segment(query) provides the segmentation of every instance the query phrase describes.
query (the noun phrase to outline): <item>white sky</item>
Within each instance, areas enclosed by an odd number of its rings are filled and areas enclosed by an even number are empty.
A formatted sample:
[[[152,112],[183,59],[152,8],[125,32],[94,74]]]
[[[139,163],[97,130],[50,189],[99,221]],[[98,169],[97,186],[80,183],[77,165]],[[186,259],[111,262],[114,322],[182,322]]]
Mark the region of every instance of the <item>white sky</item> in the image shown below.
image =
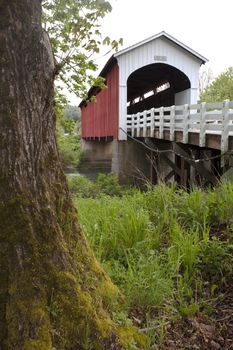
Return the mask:
[[[109,0],[113,8],[112,12],[103,19],[102,26],[102,30],[103,36],[109,36],[113,39],[123,38],[124,44],[120,49],[127,47],[156,34],[163,30],[185,44],[205,57],[209,60],[207,67],[210,67],[215,77],[229,66],[233,66],[233,0],[142,0]],[[95,60],[101,70],[109,56]],[[74,104],[80,102],[72,96],[71,103]]]

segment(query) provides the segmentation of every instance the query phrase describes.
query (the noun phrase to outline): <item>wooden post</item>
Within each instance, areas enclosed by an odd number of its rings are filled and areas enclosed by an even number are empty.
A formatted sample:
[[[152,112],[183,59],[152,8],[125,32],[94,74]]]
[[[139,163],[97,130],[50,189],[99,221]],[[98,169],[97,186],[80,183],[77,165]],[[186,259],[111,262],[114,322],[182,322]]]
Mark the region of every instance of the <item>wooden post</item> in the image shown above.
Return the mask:
[[[216,185],[217,181],[218,181],[216,177],[217,176],[212,175],[214,174],[206,168],[204,162],[197,162],[191,158],[191,157],[188,151],[187,153],[187,148],[182,144],[174,143],[174,149],[175,153],[180,155],[180,156],[185,158],[185,161],[195,168],[199,174],[203,177],[208,181],[214,185]]]
[[[147,111],[144,111],[143,114],[143,137],[146,137],[147,135]]]
[[[138,112],[137,115],[137,137],[140,137],[140,112]]]
[[[154,137],[155,121],[155,115],[154,108],[152,108],[151,111],[151,128],[150,132],[151,130],[150,135],[152,137]]]
[[[180,184],[183,188],[186,188],[187,186],[187,173],[186,164],[185,160],[181,157],[180,161],[181,163],[180,169],[181,173]]]
[[[184,118],[183,135],[183,143],[188,143],[188,139],[189,125],[189,106],[190,105],[186,104],[184,106]]]
[[[199,141],[199,146],[201,147],[205,147],[206,141],[206,122],[205,118],[206,108],[206,104],[204,101],[200,106],[200,124]]]
[[[164,107],[160,107],[159,116],[159,138],[162,139],[163,139],[164,135]]]
[[[175,107],[174,104],[171,108],[170,121],[170,141],[174,141],[175,133]]]
[[[133,115],[135,114],[131,115],[131,133],[132,137],[134,137],[135,127],[135,119],[134,121],[135,115]]]
[[[221,152],[223,153],[227,151],[228,149],[229,127],[228,129],[229,123],[229,100],[225,100],[223,103],[223,116],[222,125],[221,142]]]

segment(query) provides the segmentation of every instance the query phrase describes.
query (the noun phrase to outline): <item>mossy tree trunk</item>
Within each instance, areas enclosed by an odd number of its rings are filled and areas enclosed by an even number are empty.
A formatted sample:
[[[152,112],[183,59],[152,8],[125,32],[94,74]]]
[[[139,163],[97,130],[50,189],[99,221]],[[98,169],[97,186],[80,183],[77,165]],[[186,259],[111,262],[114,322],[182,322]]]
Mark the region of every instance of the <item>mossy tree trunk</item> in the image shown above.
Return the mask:
[[[41,27],[41,0],[0,0],[0,184],[0,350],[44,350],[55,349],[60,350],[129,349],[127,344],[140,342],[140,337],[132,335],[134,331],[127,332],[114,325],[109,314],[109,302],[118,296],[118,292],[96,261],[85,240],[77,220],[77,214],[72,204],[58,155],[55,137],[54,90],[55,65],[48,36]]]

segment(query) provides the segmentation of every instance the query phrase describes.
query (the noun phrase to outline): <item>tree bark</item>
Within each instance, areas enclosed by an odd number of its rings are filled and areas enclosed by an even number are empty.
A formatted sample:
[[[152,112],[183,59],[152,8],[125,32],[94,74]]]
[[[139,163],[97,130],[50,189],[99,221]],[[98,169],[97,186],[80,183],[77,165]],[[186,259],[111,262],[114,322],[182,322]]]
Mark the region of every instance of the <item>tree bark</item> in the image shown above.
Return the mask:
[[[0,144],[0,350],[60,350],[129,349],[131,339],[138,349],[142,347],[143,340],[133,328],[127,331],[115,326],[110,317],[111,300],[120,298],[119,292],[99,265],[89,248],[77,221],[77,213],[73,206],[59,159],[55,137],[54,88],[55,65],[48,36],[41,27],[41,0],[0,0],[0,129],[1,133]]]

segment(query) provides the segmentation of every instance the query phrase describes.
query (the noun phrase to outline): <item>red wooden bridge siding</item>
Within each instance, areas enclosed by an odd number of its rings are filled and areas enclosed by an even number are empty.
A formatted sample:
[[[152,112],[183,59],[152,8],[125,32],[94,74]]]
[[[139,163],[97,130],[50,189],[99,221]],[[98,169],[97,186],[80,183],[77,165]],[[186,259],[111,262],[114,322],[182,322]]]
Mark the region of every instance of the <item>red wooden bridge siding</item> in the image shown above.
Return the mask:
[[[119,104],[119,68],[116,63],[108,73],[106,77],[106,82],[107,88],[103,89],[97,94],[95,102],[89,102],[86,106],[82,106],[82,138],[92,138],[109,137],[118,138],[118,126]]]

